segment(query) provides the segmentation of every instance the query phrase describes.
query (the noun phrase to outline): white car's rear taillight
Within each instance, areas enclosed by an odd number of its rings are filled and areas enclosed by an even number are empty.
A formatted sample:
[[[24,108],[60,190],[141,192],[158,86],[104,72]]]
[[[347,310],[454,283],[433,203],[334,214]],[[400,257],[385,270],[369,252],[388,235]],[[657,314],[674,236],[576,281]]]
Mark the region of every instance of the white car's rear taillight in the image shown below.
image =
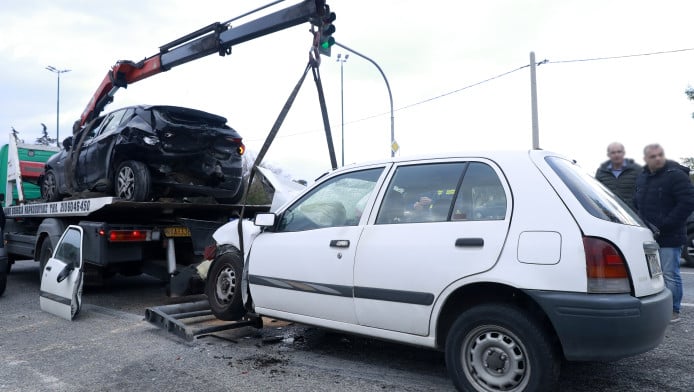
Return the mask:
[[[583,237],[583,241],[586,259],[587,285],[587,291],[590,293],[629,293],[631,290],[630,286],[629,275],[624,258],[616,248],[610,243],[603,239],[595,237]]]

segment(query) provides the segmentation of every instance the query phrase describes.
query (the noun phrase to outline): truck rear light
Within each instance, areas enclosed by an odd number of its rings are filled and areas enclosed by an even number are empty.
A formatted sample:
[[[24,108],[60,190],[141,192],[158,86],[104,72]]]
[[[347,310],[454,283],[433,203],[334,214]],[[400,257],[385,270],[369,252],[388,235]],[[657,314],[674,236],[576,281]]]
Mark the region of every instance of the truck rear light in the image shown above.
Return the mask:
[[[146,241],[151,238],[149,230],[111,230],[109,233],[109,241],[114,242],[129,242]]]
[[[628,271],[625,260],[616,247],[604,239],[593,237],[583,237],[583,241],[586,260],[587,282],[587,288],[589,293],[628,293],[631,291]]]

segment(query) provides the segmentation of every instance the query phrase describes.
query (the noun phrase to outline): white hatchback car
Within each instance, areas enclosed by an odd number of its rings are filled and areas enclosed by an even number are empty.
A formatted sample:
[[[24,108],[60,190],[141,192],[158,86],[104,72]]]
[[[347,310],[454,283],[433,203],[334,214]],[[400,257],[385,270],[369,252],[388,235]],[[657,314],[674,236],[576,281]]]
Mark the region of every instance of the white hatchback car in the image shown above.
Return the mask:
[[[256,215],[256,226],[245,220],[241,247],[236,222],[225,225],[215,233],[216,257],[210,268],[206,288],[212,309],[219,318],[238,319],[248,312],[388,340],[444,350],[448,371],[456,387],[462,390],[491,391],[554,390],[559,374],[561,360],[612,360],[648,351],[661,343],[671,315],[671,293],[665,289],[656,246],[651,233],[633,212],[572,161],[547,151],[496,152],[397,160],[344,167],[325,176],[274,213]]]

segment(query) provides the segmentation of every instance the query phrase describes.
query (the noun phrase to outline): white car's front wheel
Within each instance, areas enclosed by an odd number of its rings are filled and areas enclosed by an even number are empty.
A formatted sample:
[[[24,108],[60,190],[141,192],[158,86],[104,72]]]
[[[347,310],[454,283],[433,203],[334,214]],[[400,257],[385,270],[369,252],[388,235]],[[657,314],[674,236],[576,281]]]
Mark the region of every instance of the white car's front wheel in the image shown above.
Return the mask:
[[[223,254],[215,259],[211,265],[208,274],[205,291],[213,314],[218,318],[222,320],[234,321],[242,318],[246,313],[243,303],[241,288],[241,283],[243,268],[243,261],[239,251],[234,250]]]
[[[451,327],[446,343],[446,363],[449,374],[458,389],[464,391],[535,391],[554,390],[559,376],[560,365],[556,351],[548,335],[538,323],[514,306],[502,304],[487,304],[477,306],[461,314]]]

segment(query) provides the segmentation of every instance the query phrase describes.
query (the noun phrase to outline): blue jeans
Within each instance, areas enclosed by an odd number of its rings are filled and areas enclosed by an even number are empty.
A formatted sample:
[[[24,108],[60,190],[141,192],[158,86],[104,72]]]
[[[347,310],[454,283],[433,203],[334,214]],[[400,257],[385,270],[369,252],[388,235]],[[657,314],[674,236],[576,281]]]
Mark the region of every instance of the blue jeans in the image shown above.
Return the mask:
[[[661,265],[663,271],[663,275],[666,287],[672,292],[673,300],[673,311],[679,313],[680,311],[680,306],[683,294],[682,282],[680,272],[680,259],[682,248],[680,247],[668,247],[666,248],[660,248],[659,253]]]

